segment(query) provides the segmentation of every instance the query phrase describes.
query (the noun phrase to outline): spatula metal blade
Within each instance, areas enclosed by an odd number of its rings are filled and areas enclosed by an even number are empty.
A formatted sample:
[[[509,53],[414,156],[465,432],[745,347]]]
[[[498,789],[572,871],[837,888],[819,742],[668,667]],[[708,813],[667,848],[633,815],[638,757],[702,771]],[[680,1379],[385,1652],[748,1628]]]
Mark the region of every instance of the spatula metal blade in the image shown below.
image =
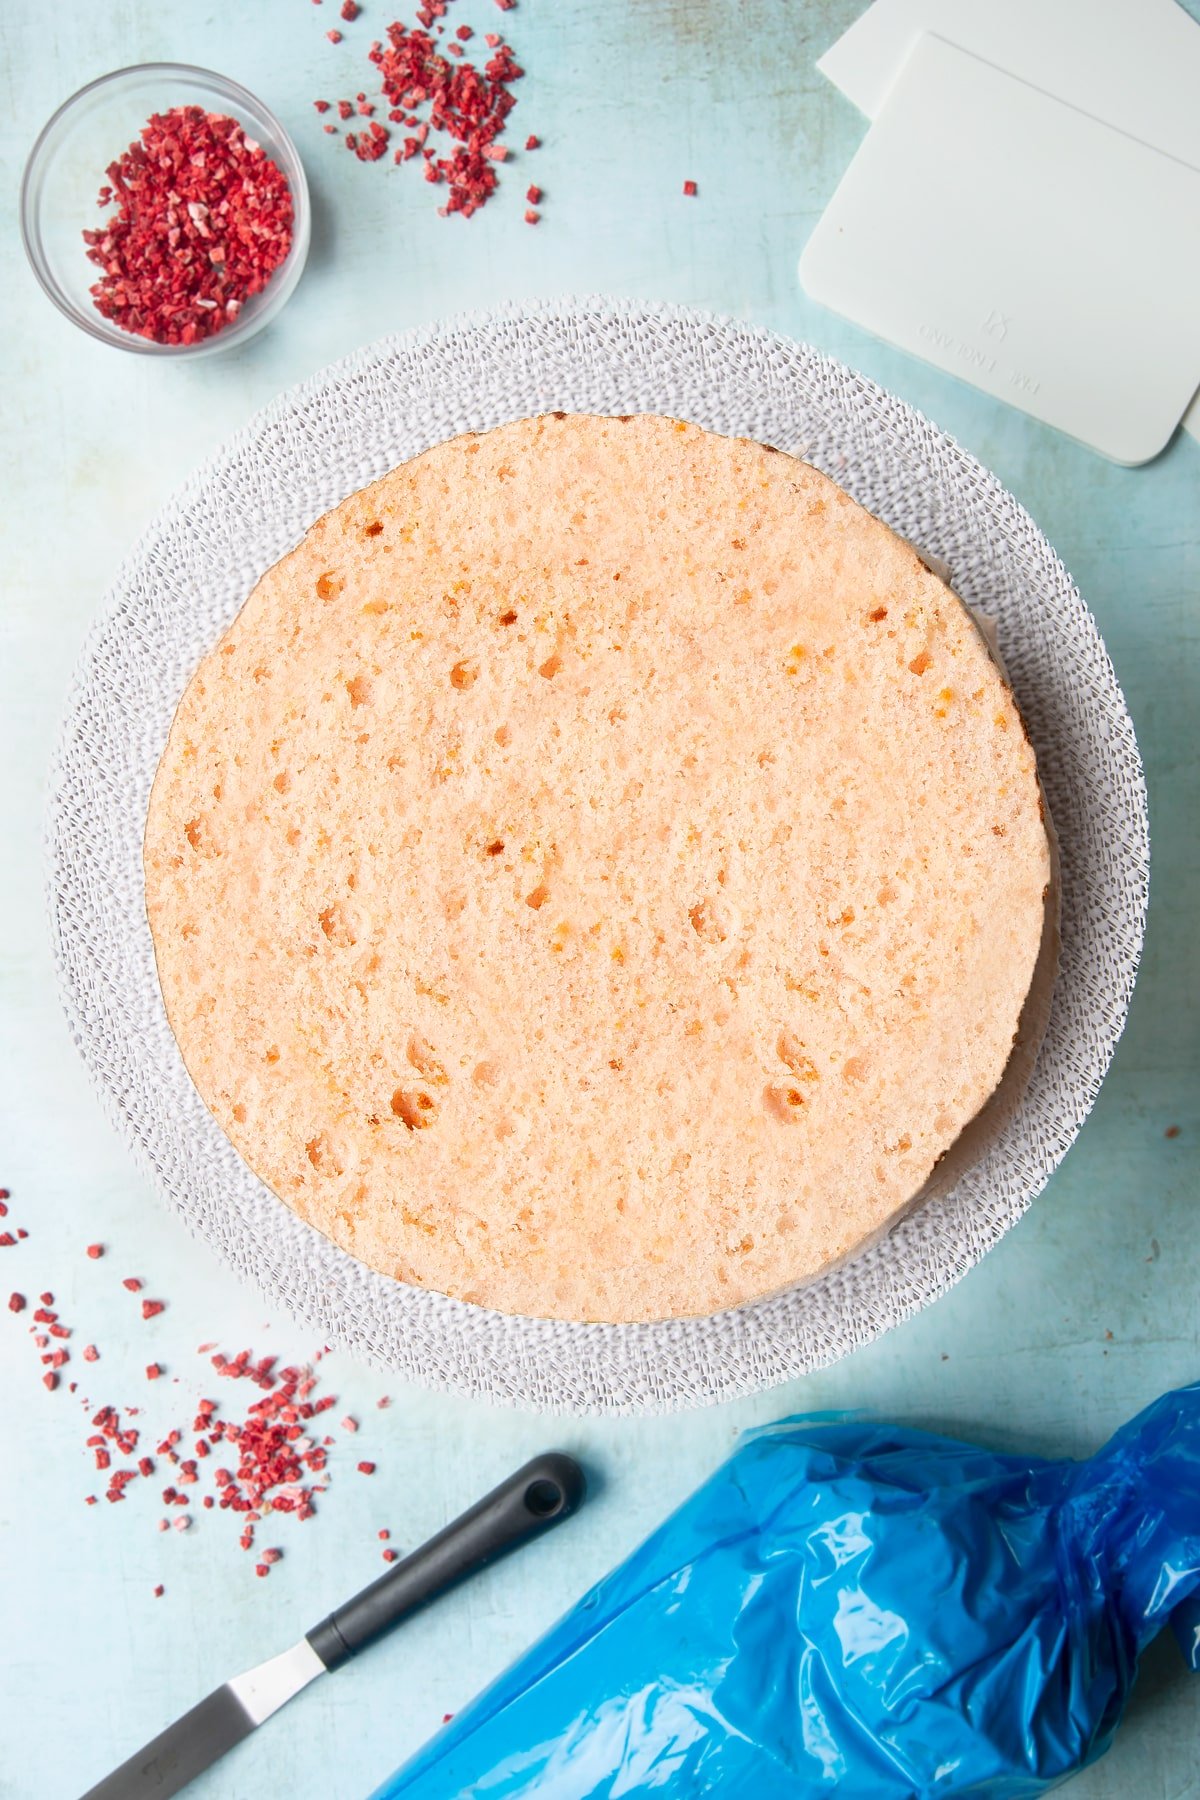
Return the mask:
[[[83,1796],[83,1800],[168,1800],[242,1740],[326,1668],[305,1639],[291,1649],[213,1691]]]

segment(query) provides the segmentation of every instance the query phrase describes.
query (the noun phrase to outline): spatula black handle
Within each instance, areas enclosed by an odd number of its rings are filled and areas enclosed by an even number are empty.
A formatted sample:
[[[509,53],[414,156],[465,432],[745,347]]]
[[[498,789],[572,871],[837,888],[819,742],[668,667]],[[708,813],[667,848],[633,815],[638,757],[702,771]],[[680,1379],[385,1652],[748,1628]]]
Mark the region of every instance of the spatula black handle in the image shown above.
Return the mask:
[[[582,1470],[569,1455],[550,1453],[534,1458],[452,1523],[308,1632],[307,1640],[329,1670],[358,1652],[443,1591],[574,1513],[587,1491]]]

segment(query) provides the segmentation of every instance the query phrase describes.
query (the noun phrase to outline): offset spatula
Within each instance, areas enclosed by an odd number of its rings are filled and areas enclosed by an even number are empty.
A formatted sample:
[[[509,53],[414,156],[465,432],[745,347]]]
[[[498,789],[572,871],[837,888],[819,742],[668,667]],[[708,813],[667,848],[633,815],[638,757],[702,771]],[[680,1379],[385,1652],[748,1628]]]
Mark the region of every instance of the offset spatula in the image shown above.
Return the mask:
[[[316,1678],[347,1660],[440,1593],[575,1512],[585,1496],[585,1481],[579,1465],[567,1455],[552,1453],[533,1459],[446,1528],[325,1619],[288,1650],[218,1688],[88,1792],[82,1800],[168,1800]]]

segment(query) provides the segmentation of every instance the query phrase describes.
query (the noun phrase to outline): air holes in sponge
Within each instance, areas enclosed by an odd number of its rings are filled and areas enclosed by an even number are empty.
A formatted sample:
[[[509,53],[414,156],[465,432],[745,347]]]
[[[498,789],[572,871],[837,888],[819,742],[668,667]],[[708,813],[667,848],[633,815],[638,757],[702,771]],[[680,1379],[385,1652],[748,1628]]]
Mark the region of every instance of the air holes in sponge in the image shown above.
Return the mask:
[[[713,943],[726,941],[727,933],[718,909],[712,899],[705,898],[689,909],[689,918],[693,929],[703,941]]]
[[[343,1163],[330,1139],[325,1134],[320,1134],[305,1144],[306,1157],[317,1175],[339,1177],[344,1173]]]
[[[790,1071],[804,1081],[813,1082],[819,1080],[819,1074],[813,1061],[807,1054],[801,1041],[794,1033],[785,1030],[781,1032],[777,1041],[776,1051],[779,1058]]]
[[[436,1104],[430,1095],[418,1089],[397,1088],[391,1097],[391,1109],[408,1130],[424,1129],[432,1125],[436,1116]]]
[[[477,680],[479,671],[477,664],[468,660],[460,660],[451,667],[449,679],[451,686],[458,690],[464,690],[470,688]]]
[[[214,856],[220,853],[213,839],[211,823],[207,815],[203,813],[185,823],[184,834],[187,842],[193,851],[203,856]]]
[[[415,1033],[410,1036],[406,1051],[407,1060],[415,1070],[429,1081],[443,1083],[447,1080],[446,1072],[429,1042],[419,1034]]]
[[[318,915],[318,922],[322,931],[331,944],[340,948],[353,946],[357,940],[357,933],[349,911],[336,901]]]
[[[780,1123],[794,1123],[800,1118],[805,1104],[804,1097],[798,1086],[770,1084],[764,1089],[763,1098],[765,1107],[769,1115]]]
[[[316,583],[316,594],[322,600],[329,600],[336,597],[342,590],[344,583],[340,577],[330,572],[326,572],[319,576]]]

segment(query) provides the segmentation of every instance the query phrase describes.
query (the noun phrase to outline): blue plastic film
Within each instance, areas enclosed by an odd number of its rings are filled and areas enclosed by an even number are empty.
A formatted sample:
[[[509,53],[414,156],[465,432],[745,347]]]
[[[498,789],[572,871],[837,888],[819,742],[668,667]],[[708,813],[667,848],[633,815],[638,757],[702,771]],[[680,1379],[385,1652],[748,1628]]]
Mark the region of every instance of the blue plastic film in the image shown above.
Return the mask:
[[[719,1791],[723,1800],[797,1800],[838,1792],[845,1800],[910,1800],[937,1795],[1019,1800],[1040,1794],[1105,1750],[1121,1716],[1143,1647],[1170,1618],[1194,1667],[1200,1638],[1200,1385],[1164,1396],[1085,1463],[998,1454],[902,1427],[809,1416],[786,1420],[744,1438],[728,1462],[651,1537],[382,1788],[375,1800],[517,1800],[688,1799]]]

